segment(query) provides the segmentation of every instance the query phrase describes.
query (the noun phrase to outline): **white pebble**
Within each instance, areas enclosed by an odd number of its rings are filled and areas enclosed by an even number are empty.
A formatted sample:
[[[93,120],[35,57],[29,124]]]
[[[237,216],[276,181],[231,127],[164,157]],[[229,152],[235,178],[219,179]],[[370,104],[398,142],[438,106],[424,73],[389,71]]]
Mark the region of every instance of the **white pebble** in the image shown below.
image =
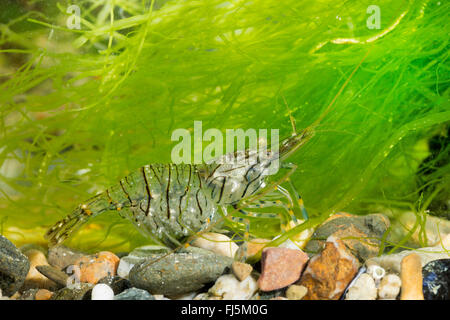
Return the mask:
[[[245,279],[243,281],[239,281],[234,275],[230,274],[226,274],[218,278],[215,283],[213,287],[210,288],[208,292],[213,296],[220,297],[224,300],[249,300],[254,294],[258,289],[257,283],[255,279],[251,276],[249,276]]]
[[[94,300],[113,300],[114,298],[114,293],[112,289],[108,285],[104,284],[96,284],[92,290],[91,299]]]
[[[125,259],[123,259],[128,257],[125,257],[121,259],[120,260],[117,270],[117,274],[119,277],[127,279],[130,271],[134,265],[135,264],[131,263]]]
[[[381,281],[378,291],[378,295],[380,299],[396,299],[400,291],[401,285],[401,281],[400,277],[394,274],[387,274]]]
[[[193,241],[192,246],[202,248],[216,253],[225,256],[233,258],[236,252],[239,248],[239,246],[227,236],[223,234],[217,233],[209,232],[203,234],[197,238]]]
[[[376,300],[377,296],[377,290],[374,279],[367,273],[363,273],[356,281],[352,287],[350,287],[346,295],[345,300]]]

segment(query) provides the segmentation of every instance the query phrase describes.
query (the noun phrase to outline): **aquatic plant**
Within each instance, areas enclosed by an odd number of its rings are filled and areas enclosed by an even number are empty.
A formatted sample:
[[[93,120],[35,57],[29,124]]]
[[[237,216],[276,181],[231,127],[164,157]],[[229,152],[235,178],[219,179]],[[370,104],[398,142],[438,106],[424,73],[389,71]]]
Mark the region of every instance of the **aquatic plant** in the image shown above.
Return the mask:
[[[300,130],[312,124],[330,104],[330,110],[315,128],[316,135],[289,160],[300,165],[292,180],[302,196],[313,223],[340,209],[362,214],[392,208],[414,210],[419,217],[417,227],[423,226],[433,199],[448,197],[450,168],[448,162],[449,145],[442,144],[435,158],[421,162],[430,155],[427,140],[446,129],[450,121],[449,95],[448,34],[447,28],[449,4],[443,1],[377,1],[381,14],[381,29],[368,29],[370,1],[237,1],[201,0],[195,1],[82,0],[74,2],[32,1],[25,5],[11,1],[3,2],[0,19],[0,64],[1,72],[0,97],[0,232],[18,243],[42,242],[45,229],[74,208],[78,203],[104,189],[135,169],[149,163],[170,162],[171,132],[177,128],[192,128],[194,120],[203,121],[204,128],[279,128],[283,135],[290,135],[289,109]],[[112,213],[98,218],[79,233],[72,244],[85,249],[103,247],[119,251],[146,242],[131,226]],[[254,236],[274,236],[279,230],[268,227],[269,223],[253,225],[251,231]],[[70,27],[76,17],[66,9],[74,3],[80,8],[80,29]],[[344,84],[364,57],[363,63],[344,88]],[[431,176],[426,174],[423,165],[434,170]],[[292,228],[289,235],[300,231]]]

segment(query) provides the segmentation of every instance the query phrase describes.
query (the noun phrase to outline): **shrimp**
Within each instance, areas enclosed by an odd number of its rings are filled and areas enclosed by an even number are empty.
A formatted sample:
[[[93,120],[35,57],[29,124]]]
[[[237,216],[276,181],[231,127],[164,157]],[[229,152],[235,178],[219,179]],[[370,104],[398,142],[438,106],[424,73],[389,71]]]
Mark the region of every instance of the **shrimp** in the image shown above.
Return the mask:
[[[81,204],[69,215],[51,227],[45,235],[51,246],[60,244],[90,219],[106,211],[117,211],[122,217],[130,220],[138,230],[158,243],[171,247],[179,246],[189,235],[205,230],[216,223],[228,206],[234,206],[255,194],[266,186],[266,180],[271,174],[271,166],[303,143],[305,135],[295,135],[282,142],[278,152],[267,151],[261,152],[249,149],[227,154],[208,164],[193,165],[187,164],[151,164],[142,167],[103,192]],[[288,194],[280,186],[280,191],[292,201]]]

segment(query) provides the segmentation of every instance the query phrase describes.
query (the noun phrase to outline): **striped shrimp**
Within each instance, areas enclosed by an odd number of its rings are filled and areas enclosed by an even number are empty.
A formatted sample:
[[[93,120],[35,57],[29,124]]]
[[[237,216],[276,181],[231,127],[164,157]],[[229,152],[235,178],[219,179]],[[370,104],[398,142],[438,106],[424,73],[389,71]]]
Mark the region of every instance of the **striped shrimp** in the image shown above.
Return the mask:
[[[224,217],[242,222],[243,218],[238,218],[227,214],[227,207],[232,206],[234,211],[249,217],[252,213],[244,209],[281,207],[280,220],[285,223],[297,222],[297,216],[307,220],[308,218],[299,196],[289,178],[298,166],[285,160],[314,135],[313,128],[323,119],[368,55],[369,50],[350,75],[326,109],[316,121],[300,133],[296,132],[294,120],[291,115],[293,134],[281,142],[277,151],[268,150],[261,152],[249,149],[227,154],[208,164],[193,165],[187,164],[156,164],[146,165],[123,179],[116,185],[111,187],[80,205],[70,214],[50,228],[45,236],[51,245],[59,245],[90,219],[106,211],[117,211],[123,217],[131,220],[137,229],[157,242],[173,248],[177,248],[194,236],[211,229]],[[268,177],[273,174],[271,168],[276,163],[289,171],[280,181],[267,185]],[[277,201],[268,201],[268,195],[275,192],[287,199],[287,204]],[[282,187],[281,182],[288,182],[290,191]],[[316,223],[312,220],[299,226]],[[264,212],[256,214],[264,217]],[[248,237],[248,224],[245,237]],[[271,213],[270,218],[277,216]]]
[[[173,248],[179,246],[185,239],[193,234],[203,231],[217,223],[219,219],[226,212],[228,205],[237,208],[237,204],[251,197],[265,187],[267,177],[271,175],[271,166],[295,150],[304,142],[306,132],[300,135],[294,134],[288,139],[282,142],[277,153],[269,150],[261,152],[249,149],[224,155],[209,164],[192,165],[188,164],[150,164],[143,167],[119,181],[119,183],[81,204],[69,215],[57,223],[45,233],[50,245],[60,244],[90,219],[106,211],[116,211],[124,218],[130,219],[137,229],[157,242]],[[294,201],[287,191],[279,186],[278,191],[294,205]],[[297,219],[291,209],[285,208],[292,220]],[[258,206],[268,206],[274,203],[259,201]]]

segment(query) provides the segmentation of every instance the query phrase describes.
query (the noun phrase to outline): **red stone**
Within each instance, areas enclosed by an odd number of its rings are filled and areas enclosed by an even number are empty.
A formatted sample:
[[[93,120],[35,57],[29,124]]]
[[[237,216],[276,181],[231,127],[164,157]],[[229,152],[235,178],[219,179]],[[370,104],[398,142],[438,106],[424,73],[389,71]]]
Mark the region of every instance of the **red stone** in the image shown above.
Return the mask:
[[[258,280],[258,285],[261,291],[271,291],[286,287],[299,279],[302,271],[308,259],[307,254],[300,250],[275,247],[264,248],[262,252],[261,260],[262,270],[260,278]]]

